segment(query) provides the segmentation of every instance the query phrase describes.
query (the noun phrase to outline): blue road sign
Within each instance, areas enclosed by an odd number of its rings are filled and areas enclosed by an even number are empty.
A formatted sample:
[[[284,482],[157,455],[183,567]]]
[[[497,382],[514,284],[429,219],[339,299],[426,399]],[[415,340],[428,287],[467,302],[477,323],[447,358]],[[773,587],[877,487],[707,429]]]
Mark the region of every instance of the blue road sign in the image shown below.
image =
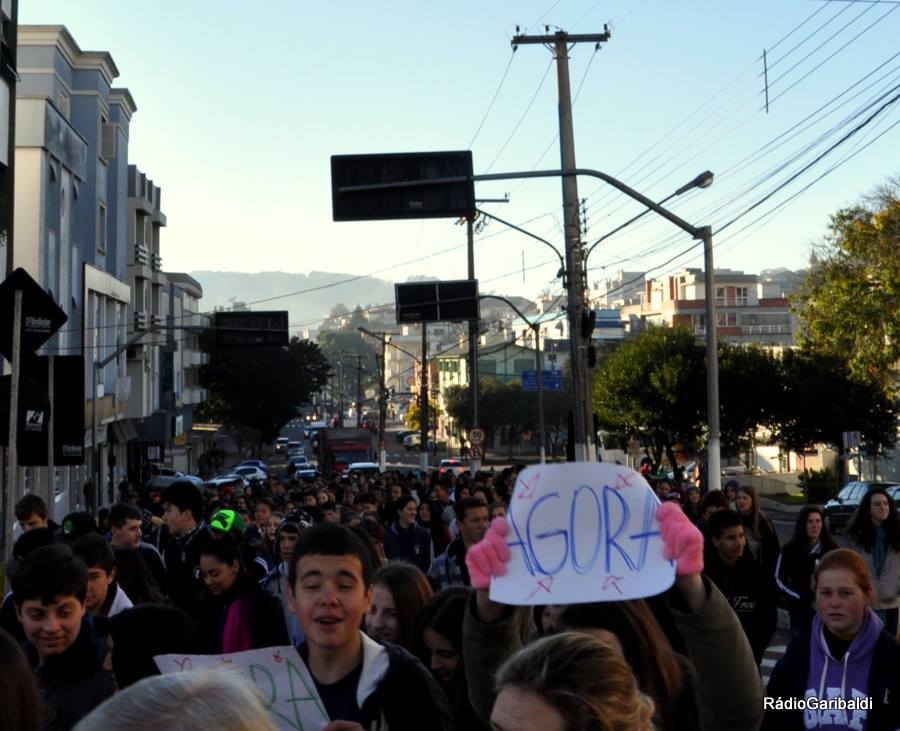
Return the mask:
[[[562,372],[558,370],[542,370],[542,385],[544,390],[551,391],[557,391],[562,389]],[[523,391],[537,391],[537,378],[536,371],[523,371],[521,374]]]

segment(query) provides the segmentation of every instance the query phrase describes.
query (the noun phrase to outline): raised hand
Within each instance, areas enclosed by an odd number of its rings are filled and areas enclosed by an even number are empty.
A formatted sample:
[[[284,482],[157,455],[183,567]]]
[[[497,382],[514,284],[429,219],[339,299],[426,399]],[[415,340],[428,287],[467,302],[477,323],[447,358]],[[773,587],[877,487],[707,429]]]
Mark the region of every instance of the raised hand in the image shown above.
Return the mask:
[[[510,526],[506,519],[498,516],[492,522],[483,539],[478,543],[467,550],[465,558],[469,573],[472,587],[476,589],[488,589],[492,576],[504,576],[507,572],[506,563],[510,560],[511,554],[505,538],[510,533]]]

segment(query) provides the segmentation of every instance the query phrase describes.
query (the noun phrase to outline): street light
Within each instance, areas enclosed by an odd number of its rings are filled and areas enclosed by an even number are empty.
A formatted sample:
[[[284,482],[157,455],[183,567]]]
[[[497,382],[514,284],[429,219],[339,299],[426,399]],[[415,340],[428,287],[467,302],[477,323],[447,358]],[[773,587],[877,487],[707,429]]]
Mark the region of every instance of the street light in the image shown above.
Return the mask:
[[[593,169],[573,168],[562,170],[530,171],[474,175],[472,180],[483,181],[529,178],[587,176],[598,178],[632,198],[688,233],[694,238],[703,242],[704,249],[707,376],[708,438],[708,488],[717,490],[721,488],[721,473],[718,373],[714,273],[712,242],[712,230],[710,226],[694,226],[644,195],[610,175]],[[713,182],[712,172],[706,171],[677,190],[679,194],[696,187],[707,187]],[[585,392],[582,396],[587,404],[590,400],[588,384],[584,383]],[[576,446],[579,439],[586,440],[586,434],[576,434]],[[571,272],[578,275],[583,284],[583,272]],[[570,332],[570,338],[578,338],[578,333]]]
[[[500,300],[509,305],[532,330],[535,337],[535,349],[536,377],[538,396],[538,415],[540,448],[539,446],[540,463],[545,464],[545,437],[542,370],[540,336],[540,321],[532,322],[519,310],[515,304],[505,297],[494,295],[480,295],[479,299],[490,298]]]

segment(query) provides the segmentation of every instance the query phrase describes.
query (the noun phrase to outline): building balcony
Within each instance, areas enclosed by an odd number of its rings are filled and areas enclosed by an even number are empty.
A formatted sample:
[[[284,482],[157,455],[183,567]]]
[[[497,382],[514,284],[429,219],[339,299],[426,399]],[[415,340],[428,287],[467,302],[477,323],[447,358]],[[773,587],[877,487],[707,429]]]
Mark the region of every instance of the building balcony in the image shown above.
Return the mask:
[[[208,390],[197,386],[193,386],[184,388],[181,395],[181,405],[194,404],[199,404],[208,399]]]
[[[201,351],[193,350],[185,352],[184,356],[185,360],[184,362],[185,366],[194,367],[206,365],[209,363],[209,354]]]
[[[133,330],[137,332],[144,331],[149,328],[151,320],[151,316],[149,312],[144,310],[135,310],[133,314]]]

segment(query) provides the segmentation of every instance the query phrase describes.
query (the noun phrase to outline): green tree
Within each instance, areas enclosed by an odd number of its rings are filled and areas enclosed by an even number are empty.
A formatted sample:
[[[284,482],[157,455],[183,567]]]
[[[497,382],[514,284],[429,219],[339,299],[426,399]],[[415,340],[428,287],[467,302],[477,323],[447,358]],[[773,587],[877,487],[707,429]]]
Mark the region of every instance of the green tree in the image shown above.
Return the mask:
[[[723,454],[737,455],[750,448],[752,438],[759,426],[771,427],[781,395],[779,363],[770,352],[757,345],[734,345],[727,342],[720,342],[718,351],[720,406],[720,435]]]
[[[706,398],[704,348],[686,328],[652,327],[625,343],[602,364],[594,379],[593,402],[601,427],[621,436],[635,436],[650,453],[655,471],[666,455],[671,465],[675,464],[675,446],[679,444],[686,449],[693,449],[701,436],[705,420]]]
[[[800,451],[820,442],[841,449],[843,431],[860,431],[861,440],[881,453],[896,442],[897,404],[878,384],[856,380],[847,358],[815,352],[807,348],[785,351],[780,362],[780,391],[774,414],[775,437],[789,450]]]
[[[857,381],[876,384],[890,393],[896,392],[896,364],[900,358],[900,202],[897,191],[900,181],[895,180],[880,190],[865,203],[841,210],[831,216],[828,234],[820,247],[805,279],[792,302],[801,324],[800,343],[824,354],[848,358],[850,372]]]
[[[320,390],[327,380],[330,372],[328,362],[314,343],[293,337],[287,348],[259,346],[247,347],[217,347],[210,354],[210,362],[201,370],[201,379],[211,396],[199,411],[201,418],[224,422],[231,430],[239,431],[246,441],[259,442],[271,441],[276,437],[281,426],[292,418],[295,406],[309,401],[312,394]]]

